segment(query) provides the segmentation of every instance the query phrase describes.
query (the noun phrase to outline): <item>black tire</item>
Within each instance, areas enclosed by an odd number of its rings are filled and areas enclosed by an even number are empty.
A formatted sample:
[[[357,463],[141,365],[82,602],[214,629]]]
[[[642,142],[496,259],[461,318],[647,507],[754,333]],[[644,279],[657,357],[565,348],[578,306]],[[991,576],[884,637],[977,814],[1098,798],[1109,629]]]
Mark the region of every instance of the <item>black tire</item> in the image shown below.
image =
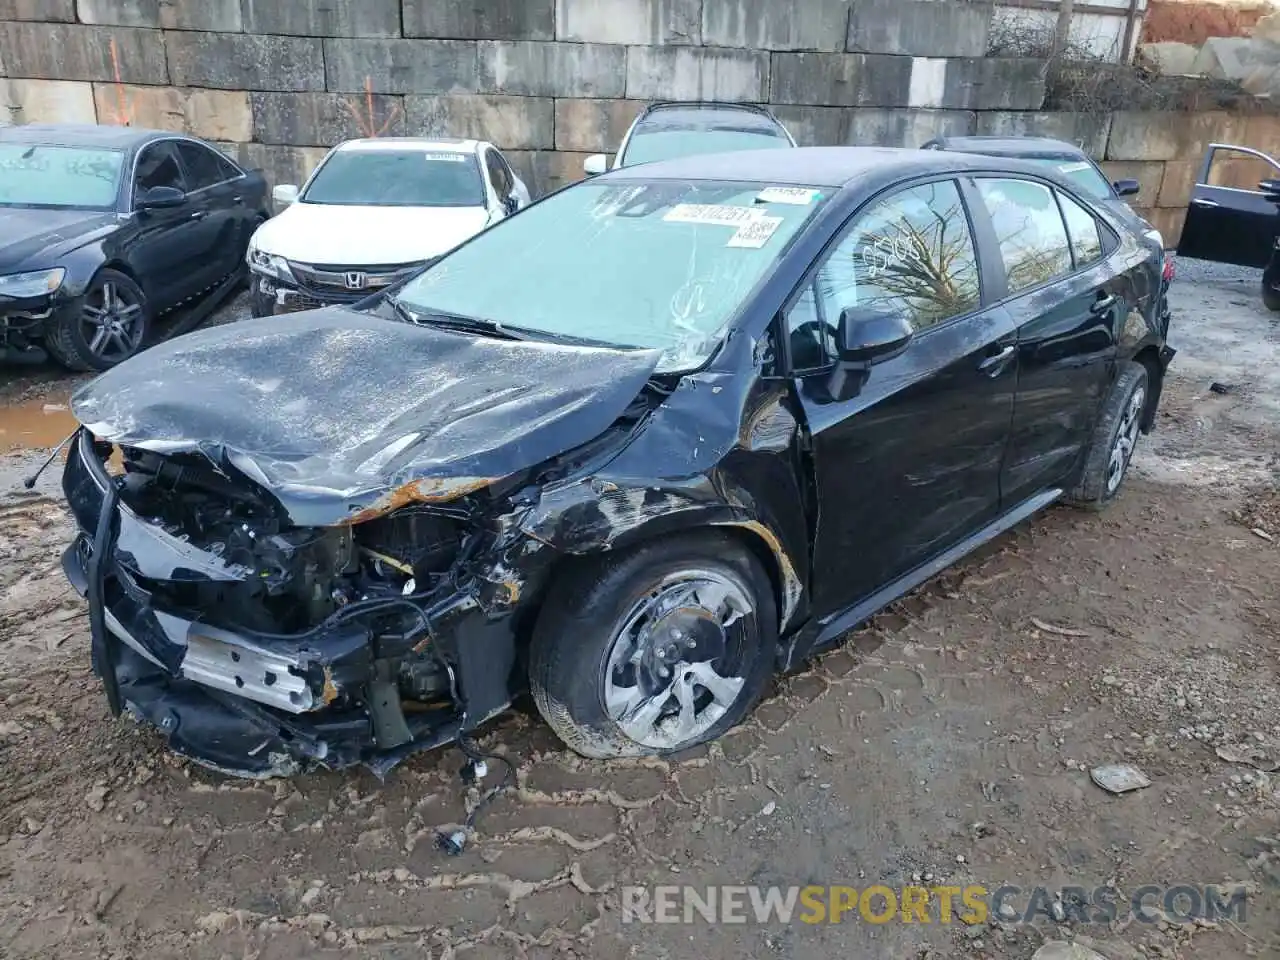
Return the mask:
[[[1096,425],[1079,482],[1070,495],[1071,502],[1087,509],[1101,510],[1117,496],[1127,475],[1150,393],[1148,373],[1143,365],[1133,360],[1123,364]],[[1128,441],[1127,451],[1119,446],[1122,431]]]
[[[255,274],[250,281],[250,312],[252,317],[256,318],[271,317],[274,313],[274,298],[262,293],[260,285],[260,280]]]
[[[146,346],[151,324],[150,309],[144,292],[130,277],[113,269],[105,268],[98,272],[77,305],[65,312],[46,334],[46,344],[53,358],[67,368],[77,372],[107,370],[137,353]],[[94,331],[102,329],[102,323],[119,324],[103,343]]]
[[[1280,292],[1273,288],[1270,283],[1264,280],[1261,289],[1262,299],[1265,306],[1271,311],[1276,312],[1280,312]]]
[[[719,532],[708,532],[651,541],[622,552],[585,560],[554,583],[536,625],[530,651],[529,675],[534,704],[555,733],[576,753],[597,759],[676,753],[717,738],[740,722],[757,703],[772,673],[776,654],[778,621],[773,585],[758,560],[734,538]],[[695,635],[713,638],[698,651],[682,648],[664,700],[678,703],[677,685],[697,700],[689,715],[706,725],[687,738],[669,737],[660,744],[631,737],[606,709],[606,690],[628,670],[636,683],[623,686],[638,691],[636,698],[650,704],[658,697],[644,697],[639,667],[629,661],[610,668],[616,640],[631,612],[664,589],[664,580],[683,576],[719,578],[746,599],[751,611],[722,628],[712,628],[710,617],[678,618],[698,608],[686,599],[668,616],[648,621],[656,627],[642,633],[649,638],[660,632],[657,648],[683,635],[689,648],[696,647]],[[692,671],[714,669],[717,677],[740,685],[729,705],[712,704],[711,688],[699,685]],[[705,628],[729,639],[723,655],[698,664],[691,661],[718,649],[713,635],[698,632]],[[676,631],[674,625],[694,626],[686,635]],[[665,730],[673,730],[675,718],[668,716]]]

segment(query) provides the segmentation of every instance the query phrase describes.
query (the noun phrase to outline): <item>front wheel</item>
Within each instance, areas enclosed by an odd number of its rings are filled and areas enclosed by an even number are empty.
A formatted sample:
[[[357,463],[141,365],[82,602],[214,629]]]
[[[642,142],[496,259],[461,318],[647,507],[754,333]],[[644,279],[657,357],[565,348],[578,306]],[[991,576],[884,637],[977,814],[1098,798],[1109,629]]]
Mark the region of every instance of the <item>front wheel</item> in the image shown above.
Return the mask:
[[[1130,361],[1123,365],[1110,393],[1094,431],[1079,484],[1071,493],[1071,500],[1080,506],[1092,509],[1102,509],[1117,495],[1126,477],[1140,435],[1147,404],[1149,383],[1147,370],[1141,363]]]
[[[102,269],[95,277],[76,308],[71,309],[48,333],[46,340],[50,353],[63,365],[74,371],[104,371],[124,361],[143,348],[150,326],[150,311],[144,291],[128,276],[113,269]]]
[[[1261,290],[1263,303],[1270,311],[1276,312],[1280,312],[1280,291],[1276,290],[1273,284],[1273,281],[1266,277],[1264,277]]]
[[[530,653],[530,686],[539,711],[558,736],[573,750],[587,757],[603,759],[678,752],[717,738],[741,721],[759,698],[771,672],[776,651],[777,616],[772,584],[758,560],[736,540],[719,532],[652,541],[617,556],[607,555],[560,578],[550,593],[535,630]]]
[[[250,281],[250,312],[252,317],[257,318],[269,317],[273,315],[275,301],[274,296],[263,292],[261,286],[261,280],[257,275],[252,275]]]

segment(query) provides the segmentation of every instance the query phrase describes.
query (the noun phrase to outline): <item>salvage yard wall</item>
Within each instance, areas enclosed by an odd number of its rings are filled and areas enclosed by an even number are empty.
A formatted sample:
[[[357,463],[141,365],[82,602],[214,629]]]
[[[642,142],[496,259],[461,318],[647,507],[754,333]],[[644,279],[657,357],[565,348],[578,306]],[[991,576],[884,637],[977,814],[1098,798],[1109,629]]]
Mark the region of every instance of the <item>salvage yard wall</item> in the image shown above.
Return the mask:
[[[916,146],[939,134],[1049,134],[1088,148],[1117,177],[1137,177],[1144,187],[1136,205],[1176,241],[1200,157],[1210,141],[1237,141],[1280,152],[1280,119],[1219,113],[1045,113],[1047,67],[1043,60],[987,55],[998,25],[1011,7],[1044,9],[1046,4],[1009,0],[612,0],[8,0],[0,0],[0,122],[102,122],[184,131],[216,142],[240,161],[263,168],[273,182],[299,182],[337,141],[358,136],[449,135],[488,138],[504,149],[537,194],[580,178],[586,155],[614,150],[635,115],[649,99],[696,98],[769,103],[802,143]]]

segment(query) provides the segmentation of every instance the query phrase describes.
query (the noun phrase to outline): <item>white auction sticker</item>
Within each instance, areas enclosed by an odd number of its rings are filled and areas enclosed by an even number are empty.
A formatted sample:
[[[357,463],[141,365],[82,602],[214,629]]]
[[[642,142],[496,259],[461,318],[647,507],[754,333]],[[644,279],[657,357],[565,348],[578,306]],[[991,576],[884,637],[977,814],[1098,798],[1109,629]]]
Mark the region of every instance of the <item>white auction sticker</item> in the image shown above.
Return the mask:
[[[781,187],[770,187],[761,191],[756,200],[760,203],[773,203],[803,206],[811,205],[821,195],[819,191],[805,188]]]
[[[761,217],[754,221],[742,224],[734,235],[727,243],[728,247],[760,249],[764,247],[783,221],[781,217]]]
[[[1091,169],[1091,164],[1083,161],[1067,164],[1059,168],[1061,173],[1067,174],[1085,171]]]
[[[467,156],[461,153],[444,152],[424,153],[424,158],[429,161],[434,161],[464,163],[467,161]]]
[[[755,221],[763,215],[757,208],[721,205],[679,204],[672,207],[663,217],[664,221],[674,222],[731,226],[737,226]]]

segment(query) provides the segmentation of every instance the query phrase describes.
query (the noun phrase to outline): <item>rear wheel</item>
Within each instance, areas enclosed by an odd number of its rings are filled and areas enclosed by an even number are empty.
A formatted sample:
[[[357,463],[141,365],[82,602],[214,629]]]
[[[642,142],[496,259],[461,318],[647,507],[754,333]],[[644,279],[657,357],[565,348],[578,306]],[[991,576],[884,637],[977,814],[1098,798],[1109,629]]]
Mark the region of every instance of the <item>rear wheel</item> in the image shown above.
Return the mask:
[[[111,269],[103,269],[97,274],[75,310],[68,311],[46,336],[50,354],[67,368],[78,371],[100,371],[108,369],[136,354],[144,346],[150,326],[150,310],[143,290],[127,275]]]
[[[720,533],[654,541],[579,569],[556,583],[538,621],[530,654],[530,685],[539,711],[561,739],[576,752],[595,759],[677,752],[717,738],[742,720],[758,699],[772,671],[777,637],[777,616],[771,581],[755,558],[734,539]]]
[[[1126,477],[1140,435],[1147,404],[1149,385],[1147,370],[1140,362],[1128,361],[1123,365],[1096,426],[1079,484],[1072,492],[1071,499],[1078,505],[1092,509],[1102,509],[1117,495]]]

